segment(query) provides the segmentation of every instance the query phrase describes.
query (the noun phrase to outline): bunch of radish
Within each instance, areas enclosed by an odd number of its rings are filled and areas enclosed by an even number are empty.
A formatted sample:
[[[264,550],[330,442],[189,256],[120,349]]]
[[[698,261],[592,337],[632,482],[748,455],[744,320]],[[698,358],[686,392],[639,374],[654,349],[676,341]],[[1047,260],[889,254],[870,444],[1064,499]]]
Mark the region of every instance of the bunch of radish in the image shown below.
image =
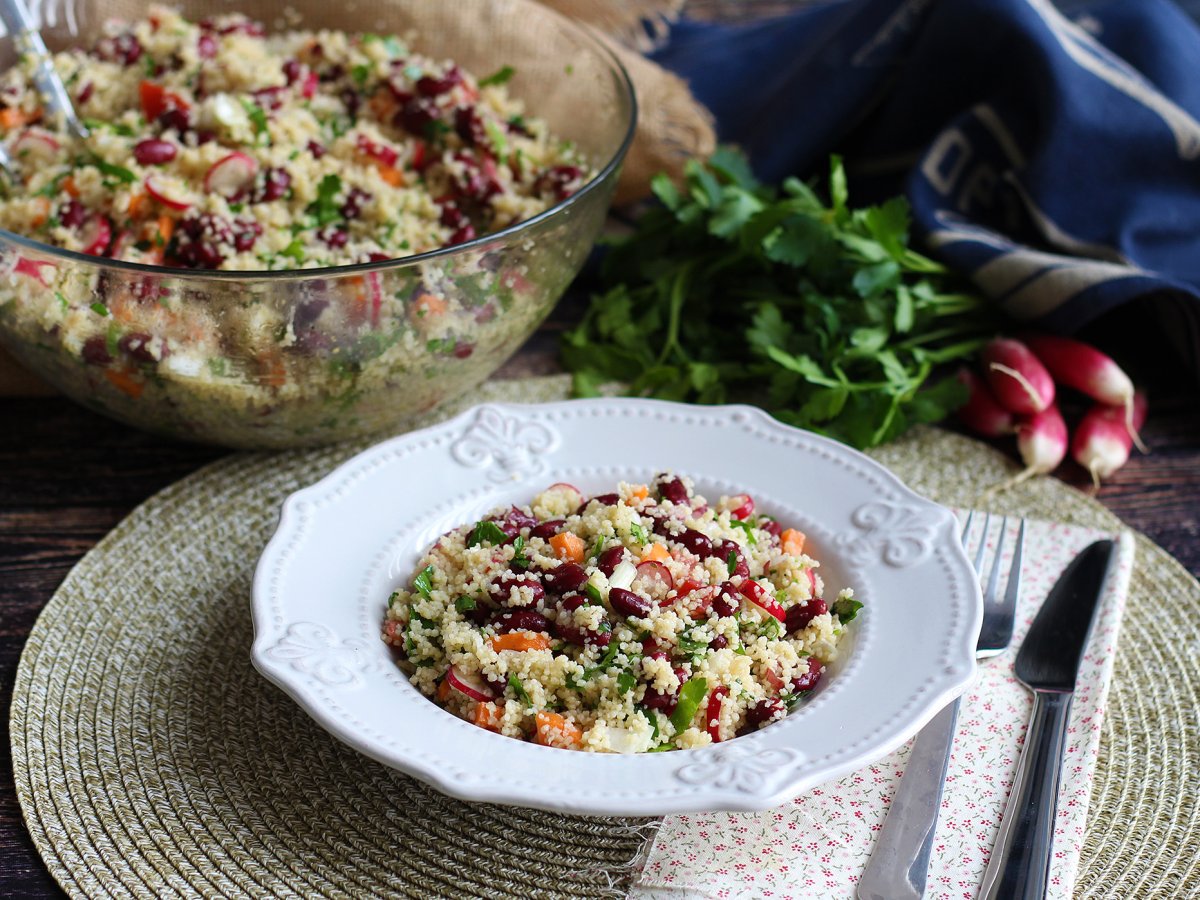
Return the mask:
[[[1095,486],[1126,463],[1134,443],[1145,452],[1137,433],[1146,418],[1146,399],[1112,359],[1089,345],[1073,339],[1047,335],[1029,335],[1020,340],[997,337],[982,351],[983,376],[964,368],[957,375],[969,390],[969,401],[957,412],[961,422],[979,435],[994,438],[1016,433],[1018,449],[1026,468],[1013,482],[1056,469],[1070,450],[1072,458],[1091,473]],[[1068,435],[1067,425],[1056,403],[1056,384],[1076,390],[1096,401]]]

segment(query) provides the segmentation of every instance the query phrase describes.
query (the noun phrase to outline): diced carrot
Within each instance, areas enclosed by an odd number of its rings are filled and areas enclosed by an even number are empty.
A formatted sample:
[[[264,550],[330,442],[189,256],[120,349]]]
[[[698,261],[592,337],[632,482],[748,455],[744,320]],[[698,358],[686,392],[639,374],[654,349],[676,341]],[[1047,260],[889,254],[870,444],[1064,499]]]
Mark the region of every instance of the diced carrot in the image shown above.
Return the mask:
[[[421,293],[413,303],[413,313],[420,318],[433,318],[444,314],[449,306],[443,298],[429,293]]]
[[[550,543],[559,559],[580,563],[584,562],[586,549],[582,539],[570,532],[561,532],[550,539]]]
[[[36,122],[41,119],[42,113],[40,108],[30,113],[26,113],[23,109],[16,107],[11,107],[0,110],[0,126],[6,129],[12,129]]]
[[[36,228],[41,226],[47,222],[49,217],[51,207],[50,200],[45,197],[37,197],[33,200],[35,211],[30,221],[32,226]]]
[[[504,650],[523,651],[548,649],[550,645],[550,640],[545,634],[526,631],[516,631],[505,634],[493,636],[489,641],[489,647],[494,651],[499,652]]]
[[[789,528],[783,531],[780,536],[781,540],[782,548],[784,552],[790,555],[802,555],[806,540],[806,534],[795,529]]]
[[[144,382],[136,378],[128,372],[121,370],[106,369],[103,374],[116,388],[132,398],[137,399],[141,396],[144,389]]]
[[[161,214],[158,218],[158,233],[164,244],[170,241],[174,229],[174,220],[169,216]]]
[[[74,180],[73,176],[68,175],[61,183],[61,189],[73,198],[78,198],[80,194],[79,188]]]
[[[450,696],[452,688],[447,677],[443,677],[437,688],[436,695],[437,700],[441,702],[446,702]]]
[[[496,732],[500,731],[503,718],[503,712],[498,704],[490,702],[476,702],[473,712],[473,723],[478,726]]]
[[[583,734],[580,728],[560,714],[547,711],[538,711],[535,717],[536,727],[536,742],[545,746],[567,749],[575,748],[581,745]]]
[[[629,491],[631,499],[642,500],[646,499],[648,497],[649,489],[647,485],[636,485],[630,487],[630,491]]]
[[[395,167],[378,162],[377,169],[381,177],[385,182],[394,187],[399,187],[404,185],[404,177],[402,172]]]
[[[379,87],[368,101],[368,105],[378,121],[392,121],[399,107],[391,90],[386,87]]]
[[[132,193],[129,200],[127,209],[128,215],[132,218],[138,218],[147,196],[145,193],[139,191]]]
[[[654,561],[660,562],[670,558],[670,553],[663,544],[651,543],[646,546],[643,551],[641,557],[641,562]]]

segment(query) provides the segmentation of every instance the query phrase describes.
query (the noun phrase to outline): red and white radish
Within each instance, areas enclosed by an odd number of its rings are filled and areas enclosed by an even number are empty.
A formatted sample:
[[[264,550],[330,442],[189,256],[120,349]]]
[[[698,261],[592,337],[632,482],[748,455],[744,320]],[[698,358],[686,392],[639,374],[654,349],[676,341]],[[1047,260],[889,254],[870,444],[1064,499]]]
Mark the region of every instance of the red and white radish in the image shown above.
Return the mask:
[[[113,238],[113,231],[111,223],[107,217],[97,213],[92,213],[82,227],[80,233],[83,253],[95,256],[104,256],[108,250]]]
[[[1066,456],[1068,443],[1068,431],[1064,420],[1057,406],[1051,405],[1036,415],[1020,421],[1017,427],[1017,441],[1020,454],[1029,474],[1039,474],[1048,473],[1056,469]]]
[[[1095,486],[1099,487],[1101,479],[1108,478],[1128,461],[1133,441],[1126,420],[1125,407],[1097,403],[1084,416],[1075,430],[1071,443],[1071,454],[1073,459],[1090,472]],[[1146,395],[1142,392],[1136,391],[1133,398],[1131,423],[1134,432],[1144,424],[1147,408]]]
[[[472,673],[464,673],[455,666],[451,666],[446,675],[447,681],[452,687],[471,699],[481,702],[485,702],[496,699],[498,695],[480,676]]]
[[[1008,338],[995,338],[984,347],[981,357],[985,367],[986,379],[999,403],[1005,408],[1018,415],[1032,416],[1042,412],[1053,404],[1055,397],[1055,385],[1050,373],[1033,352],[1021,342]]]
[[[227,198],[232,198],[240,194],[251,186],[257,171],[257,163],[252,157],[236,151],[223,157],[212,165],[207,172],[204,179],[204,187],[206,191],[216,193]]]
[[[1016,431],[1016,416],[1009,410],[1000,404],[986,382],[971,370],[963,366],[955,376],[966,387],[969,393],[967,402],[957,410],[957,417],[967,428],[984,437],[995,438],[1011,434]]]
[[[155,200],[168,208],[182,211],[188,209],[191,205],[191,201],[182,188],[171,179],[160,175],[151,174],[144,179],[144,186],[148,194]]]
[[[1026,344],[1060,384],[1075,389],[1104,404],[1123,407],[1125,411],[1125,423],[1133,440],[1144,453],[1145,448],[1137,434],[1137,427],[1133,423],[1135,390],[1131,379],[1112,359],[1094,347],[1074,339],[1049,335],[1030,335],[1025,337]]]
[[[49,133],[39,130],[27,130],[16,139],[12,146],[12,156],[24,163],[33,164],[56,162],[59,158],[62,150],[61,143]]]

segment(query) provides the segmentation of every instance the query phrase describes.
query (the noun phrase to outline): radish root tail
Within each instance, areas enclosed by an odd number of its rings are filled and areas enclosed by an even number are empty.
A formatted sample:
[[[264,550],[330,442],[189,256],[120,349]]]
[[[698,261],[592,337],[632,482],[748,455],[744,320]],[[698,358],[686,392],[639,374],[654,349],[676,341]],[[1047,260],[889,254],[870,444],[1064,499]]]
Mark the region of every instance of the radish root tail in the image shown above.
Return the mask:
[[[1131,394],[1125,402],[1125,423],[1126,429],[1130,437],[1134,444],[1141,453],[1145,454],[1149,453],[1149,448],[1142,440],[1133,424],[1134,412],[1134,398]]]
[[[987,489],[982,495],[981,500],[986,501],[1021,484],[1033,477],[1039,474],[1044,474],[1037,469],[1032,467],[1028,467],[1015,475]]]
[[[1045,403],[1040,395],[1026,377],[1016,370],[997,362],[991,362],[989,365],[990,369],[998,371],[1013,378],[1029,396],[1033,402],[1035,408],[1039,410],[1044,409]],[[1129,406],[1129,415],[1132,416],[1132,406]]]

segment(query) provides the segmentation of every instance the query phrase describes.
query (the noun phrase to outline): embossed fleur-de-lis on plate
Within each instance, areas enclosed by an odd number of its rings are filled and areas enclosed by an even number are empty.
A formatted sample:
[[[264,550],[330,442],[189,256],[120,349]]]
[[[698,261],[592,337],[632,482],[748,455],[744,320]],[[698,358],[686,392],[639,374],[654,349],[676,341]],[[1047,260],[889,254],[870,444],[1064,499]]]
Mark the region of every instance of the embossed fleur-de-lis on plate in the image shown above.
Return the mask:
[[[296,670],[309,675],[331,687],[357,686],[361,682],[360,674],[376,669],[377,662],[360,641],[349,639],[339,641],[337,635],[326,626],[309,622],[300,622],[290,626],[284,636],[265,652],[268,657],[287,662]]]
[[[787,773],[787,769],[801,763],[804,757],[796,750],[784,748],[772,748],[762,749],[732,743],[709,754],[704,762],[685,765],[674,773],[679,780],[689,784],[703,784],[723,788],[730,788],[746,793],[758,794],[767,788],[771,782],[780,781]]]
[[[860,507],[851,515],[851,521],[857,530],[840,535],[835,541],[855,565],[867,565],[879,559],[891,566],[901,568],[915,564],[925,559],[932,551],[942,517],[933,509],[875,500]]]
[[[461,464],[474,468],[493,466],[489,476],[494,481],[514,480],[538,474],[546,469],[546,462],[538,455],[550,452],[559,444],[558,434],[545,424],[514,415],[508,415],[492,407],[483,407],[464,433],[451,447],[451,456]]]

